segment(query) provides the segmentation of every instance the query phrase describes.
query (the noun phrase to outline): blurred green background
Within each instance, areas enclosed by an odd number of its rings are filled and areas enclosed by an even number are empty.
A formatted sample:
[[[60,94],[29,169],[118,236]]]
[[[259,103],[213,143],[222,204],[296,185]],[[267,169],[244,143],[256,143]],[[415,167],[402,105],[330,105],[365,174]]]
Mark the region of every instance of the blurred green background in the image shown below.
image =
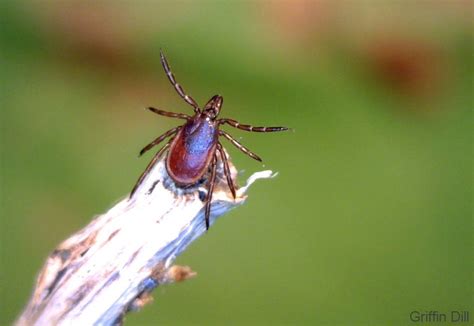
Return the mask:
[[[472,146],[473,7],[471,1],[348,1],[160,2],[2,1],[0,6],[1,68],[1,214],[0,325],[10,324],[25,305],[40,267],[55,246],[128,193],[150,157],[137,159],[137,152],[154,137],[176,124],[176,120],[161,118],[144,110],[148,105],[188,114],[192,112],[171,87],[159,63],[159,51],[162,47],[180,84],[202,105],[215,93],[225,97],[222,115],[257,125],[288,125],[294,132],[274,134],[253,134],[227,129],[265,159],[265,167],[242,155],[224,140],[238,168],[244,171],[241,184],[250,173],[267,168],[279,172],[279,177],[253,185],[247,204],[229,213],[176,261],[199,272],[196,279],[156,289],[153,303],[126,317],[126,325],[177,324],[269,324],[410,324],[409,313],[414,310],[447,312],[473,309]]]

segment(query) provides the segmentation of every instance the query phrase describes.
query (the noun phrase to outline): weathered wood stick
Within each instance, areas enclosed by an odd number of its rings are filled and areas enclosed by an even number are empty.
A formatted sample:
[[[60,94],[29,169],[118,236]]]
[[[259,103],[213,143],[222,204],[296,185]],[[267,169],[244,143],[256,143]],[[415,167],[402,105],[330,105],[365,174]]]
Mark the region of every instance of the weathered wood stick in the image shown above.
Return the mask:
[[[206,194],[205,185],[186,191],[176,189],[167,174],[163,161],[159,161],[130,200],[128,197],[118,203],[106,213],[97,217],[87,226],[62,243],[48,258],[38,278],[34,292],[27,306],[17,321],[15,325],[112,325],[121,324],[123,317],[127,311],[138,309],[148,301],[150,292],[159,285],[189,278],[195,274],[189,267],[170,266],[177,256],[192,242],[206,232],[204,220],[204,198]],[[257,179],[271,177],[272,171],[258,172],[251,176],[244,187],[238,189],[235,201],[227,187],[221,165],[218,169],[218,180],[212,200],[211,225],[220,216],[245,201],[247,188]],[[231,164],[231,171],[234,181],[236,177],[236,170]]]

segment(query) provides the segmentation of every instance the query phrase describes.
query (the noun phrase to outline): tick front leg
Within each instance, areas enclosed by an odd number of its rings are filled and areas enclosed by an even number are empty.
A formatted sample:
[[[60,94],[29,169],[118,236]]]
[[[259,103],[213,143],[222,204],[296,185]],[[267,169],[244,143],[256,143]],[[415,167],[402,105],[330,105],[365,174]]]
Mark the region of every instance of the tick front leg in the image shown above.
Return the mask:
[[[172,139],[158,151],[148,165],[145,170],[140,176],[130,194],[129,198],[132,198],[134,194],[145,178],[151,170],[158,160],[170,145],[170,144],[173,139]]]
[[[224,173],[226,177],[227,181],[227,183],[232,194],[234,199],[236,198],[236,193],[233,181],[231,175],[227,157],[223,148],[220,142],[219,141],[217,145],[217,149],[219,152],[223,163],[224,169]]]
[[[174,76],[164,55],[162,51],[160,51],[161,62],[167,76],[169,80],[172,84],[179,95],[183,98],[185,102],[192,106],[194,108],[194,112],[199,113],[200,111],[198,105],[194,99],[190,96],[186,94],[181,86],[177,82]]]
[[[147,145],[140,151],[139,156],[143,155],[146,152],[164,140],[165,138],[170,136],[178,132],[181,127],[182,126],[179,126],[169,130],[163,134],[158,137],[153,141]]]
[[[261,162],[262,160],[259,156],[254,153],[241,144],[229,134],[226,132],[222,130],[219,130],[219,135],[221,135],[228,139],[231,143],[244,153],[254,159]]]
[[[190,116],[185,114],[172,112],[166,111],[151,107],[148,108],[148,109],[153,112],[160,115],[168,117],[183,119],[188,120],[191,118]]]
[[[210,215],[212,196],[215,184],[216,174],[217,160],[217,156],[215,152],[214,155],[211,167],[211,175],[209,180],[208,193],[206,198],[205,209],[205,216],[206,230],[208,230],[210,225]]]
[[[254,132],[272,132],[285,131],[289,129],[286,127],[257,127],[249,125],[243,124],[241,124],[237,121],[232,119],[220,119],[218,124],[228,124],[236,128],[247,131]]]

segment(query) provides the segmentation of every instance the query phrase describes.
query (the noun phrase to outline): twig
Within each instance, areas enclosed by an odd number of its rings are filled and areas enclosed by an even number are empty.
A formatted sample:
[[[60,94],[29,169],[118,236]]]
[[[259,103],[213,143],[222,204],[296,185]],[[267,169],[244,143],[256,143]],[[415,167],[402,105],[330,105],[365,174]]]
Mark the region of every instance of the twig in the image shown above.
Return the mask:
[[[163,161],[159,161],[132,198],[125,198],[103,215],[97,217],[87,226],[62,243],[48,258],[38,278],[35,290],[27,306],[17,321],[16,325],[112,325],[121,324],[124,314],[128,311],[138,309],[150,300],[150,292],[159,285],[186,279],[195,275],[189,267],[171,266],[176,257],[187,248],[190,243],[206,232],[204,220],[204,204],[202,200],[206,193],[204,187],[185,191],[174,188],[166,172]],[[212,202],[211,225],[220,216],[245,201],[247,188],[257,179],[271,177],[271,171],[263,171],[255,174],[247,181],[247,185],[239,189],[235,201],[229,192],[220,167],[218,171],[219,182],[215,189]],[[235,181],[236,169],[231,165],[231,172]]]

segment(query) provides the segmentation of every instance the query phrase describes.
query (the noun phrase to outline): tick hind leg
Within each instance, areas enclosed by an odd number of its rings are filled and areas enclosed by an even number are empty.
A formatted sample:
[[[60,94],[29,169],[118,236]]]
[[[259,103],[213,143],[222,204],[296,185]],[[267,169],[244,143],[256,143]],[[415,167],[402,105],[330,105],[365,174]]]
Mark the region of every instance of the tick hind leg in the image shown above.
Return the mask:
[[[210,225],[210,214],[212,197],[214,189],[216,177],[217,157],[217,156],[218,155],[214,154],[211,167],[211,175],[209,180],[208,191],[206,199],[205,208],[205,218],[206,230],[208,230]]]
[[[174,139],[172,139],[158,151],[150,162],[147,166],[145,170],[140,176],[130,194],[129,198],[132,198],[134,194],[140,185],[141,185],[145,178],[149,173],[158,160],[162,155],[169,147],[171,142]]]
[[[227,157],[223,148],[220,142],[217,145],[217,149],[219,152],[223,163],[224,171],[225,176],[227,180],[227,183],[232,194],[234,199],[236,198],[236,193],[233,181],[231,175]]]
[[[200,111],[199,107],[195,100],[190,96],[186,94],[181,86],[177,82],[162,51],[160,51],[161,62],[167,76],[179,95],[184,99],[184,101],[191,105],[194,109],[194,112],[199,113]]]
[[[161,142],[166,138],[178,132],[181,127],[182,126],[179,126],[169,130],[158,137],[150,143],[147,145],[140,151],[139,156],[143,155],[146,152]]]
[[[247,148],[241,144],[229,134],[226,132],[222,130],[219,130],[219,135],[221,135],[228,139],[231,143],[244,153],[254,159],[261,162],[262,160],[259,156],[251,151]]]

